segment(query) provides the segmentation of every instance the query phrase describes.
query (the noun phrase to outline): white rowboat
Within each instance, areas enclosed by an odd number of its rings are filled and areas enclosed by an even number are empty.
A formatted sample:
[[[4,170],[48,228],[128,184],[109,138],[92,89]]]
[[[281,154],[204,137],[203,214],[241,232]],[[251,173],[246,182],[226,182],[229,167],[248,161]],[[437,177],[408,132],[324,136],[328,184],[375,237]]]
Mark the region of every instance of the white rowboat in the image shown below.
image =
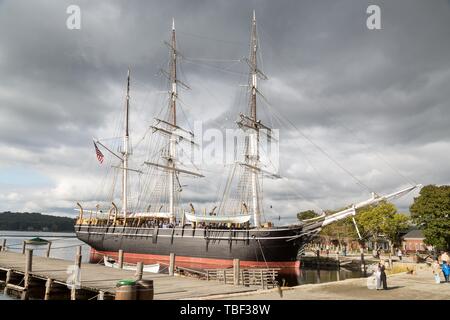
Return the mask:
[[[146,272],[154,273],[158,273],[160,268],[160,264],[151,264],[149,265],[144,265],[143,267],[143,271]],[[105,256],[104,257],[104,264],[105,266],[114,268],[119,269],[119,263],[118,263],[113,259],[109,257]],[[137,266],[134,264],[124,263],[122,269],[127,270],[132,270],[136,271]]]

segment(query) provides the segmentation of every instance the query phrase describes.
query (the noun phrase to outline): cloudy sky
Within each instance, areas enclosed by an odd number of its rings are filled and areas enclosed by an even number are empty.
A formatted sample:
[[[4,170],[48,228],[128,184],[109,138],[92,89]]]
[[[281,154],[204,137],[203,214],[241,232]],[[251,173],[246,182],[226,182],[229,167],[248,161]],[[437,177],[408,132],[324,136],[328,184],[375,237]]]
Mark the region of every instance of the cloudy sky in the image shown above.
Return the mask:
[[[418,1],[287,1],[196,1],[106,1],[0,0],[0,150],[0,210],[34,211],[60,215],[74,214],[74,202],[95,202],[104,168],[97,163],[91,137],[115,137],[117,118],[123,108],[126,73],[128,66],[132,71],[132,141],[137,144],[155,115],[164,107],[165,80],[157,72],[167,65],[167,45],[173,16],[176,22],[179,49],[182,54],[180,76],[192,89],[180,92],[183,111],[180,121],[202,121],[207,128],[232,128],[238,113],[246,109],[242,84],[246,83],[247,64],[235,61],[247,56],[252,10],[256,10],[261,57],[261,67],[269,79],[260,85],[267,103],[261,101],[258,112],[262,121],[280,130],[280,172],[285,179],[264,181],[264,208],[267,218],[280,214],[287,223],[299,210],[336,208],[369,197],[369,190],[384,193],[416,183],[429,184],[449,184],[450,177],[450,0]],[[197,206],[210,208],[220,195],[219,189],[226,177],[223,165],[206,165],[205,178],[189,181],[183,197]],[[81,30],[70,30],[66,28],[67,6],[75,4],[81,8]],[[381,7],[381,30],[368,30],[366,9],[370,3]],[[401,210],[406,210],[413,199],[411,195],[396,202]]]

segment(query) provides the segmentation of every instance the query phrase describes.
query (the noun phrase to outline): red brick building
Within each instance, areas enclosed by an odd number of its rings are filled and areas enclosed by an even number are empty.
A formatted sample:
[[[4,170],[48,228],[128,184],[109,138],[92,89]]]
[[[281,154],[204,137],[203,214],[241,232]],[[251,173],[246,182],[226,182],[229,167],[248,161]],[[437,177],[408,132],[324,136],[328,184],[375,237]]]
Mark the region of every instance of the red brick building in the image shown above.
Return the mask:
[[[424,242],[425,238],[422,231],[420,230],[412,230],[403,236],[403,239],[402,246],[405,252],[421,252],[429,250],[432,250],[432,246],[426,245]]]

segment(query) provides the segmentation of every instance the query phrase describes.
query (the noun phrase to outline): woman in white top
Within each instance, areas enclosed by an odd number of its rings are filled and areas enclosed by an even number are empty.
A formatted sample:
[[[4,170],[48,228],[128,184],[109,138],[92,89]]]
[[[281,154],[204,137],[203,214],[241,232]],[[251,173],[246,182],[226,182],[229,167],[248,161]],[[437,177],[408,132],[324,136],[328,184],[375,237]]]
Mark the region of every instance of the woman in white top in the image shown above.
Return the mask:
[[[374,275],[375,275],[376,283],[376,288],[377,290],[382,289],[381,278],[381,270],[380,265],[377,265]]]

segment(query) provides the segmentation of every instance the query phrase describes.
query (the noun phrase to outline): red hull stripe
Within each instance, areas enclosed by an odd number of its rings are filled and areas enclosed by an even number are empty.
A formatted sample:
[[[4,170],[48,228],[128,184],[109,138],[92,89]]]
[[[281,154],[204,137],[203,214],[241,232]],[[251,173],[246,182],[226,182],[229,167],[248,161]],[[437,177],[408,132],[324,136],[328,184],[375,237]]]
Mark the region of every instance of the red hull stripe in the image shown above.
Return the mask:
[[[226,259],[198,258],[196,257],[176,256],[176,264],[196,264],[213,267],[233,267],[233,261]],[[169,256],[167,255],[141,254],[135,253],[124,253],[124,262],[134,263],[141,262],[150,264],[156,262],[169,263]],[[300,261],[285,261],[287,262],[270,261],[266,262],[262,261],[240,261],[240,265],[243,267],[269,267],[292,268],[300,268]],[[98,251],[92,248],[91,247],[90,258],[91,262],[98,262],[105,255],[117,259],[118,257],[118,252]]]

